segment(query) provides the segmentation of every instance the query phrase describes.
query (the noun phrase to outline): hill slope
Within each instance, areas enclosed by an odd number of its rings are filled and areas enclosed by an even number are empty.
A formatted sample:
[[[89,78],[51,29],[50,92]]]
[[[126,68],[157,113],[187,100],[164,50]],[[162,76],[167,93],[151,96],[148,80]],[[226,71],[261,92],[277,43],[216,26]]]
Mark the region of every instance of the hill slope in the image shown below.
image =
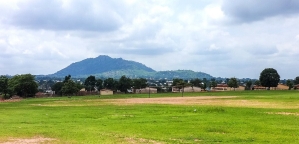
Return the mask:
[[[121,58],[113,58],[106,56],[101,55],[95,58],[90,58],[77,62],[73,63],[67,67],[55,73],[47,76],[54,77],[62,77],[66,76],[70,74],[73,77],[81,78],[85,78],[91,75],[98,77],[109,78],[107,77],[115,78],[119,78],[123,75],[133,78],[141,77],[146,78],[152,78],[156,79],[165,78],[169,79],[178,78],[188,79],[197,78],[201,78],[199,79],[205,78],[209,79],[213,77],[208,74],[201,72],[196,72],[189,70],[164,71],[157,72],[151,68],[148,67],[143,64],[137,62],[125,60]]]
[[[146,75],[149,73],[155,72],[154,70],[140,63],[132,61],[125,60],[121,58],[112,58],[108,56],[105,56],[101,55],[95,58],[90,58],[83,60],[82,61],[73,63],[67,67],[51,75],[51,76],[62,77],[66,76],[66,75],[70,74],[74,77],[83,77],[91,75],[101,76],[102,74],[106,73],[107,76],[109,76],[109,72],[110,73],[112,77],[113,77],[120,74],[123,75],[137,75],[142,74]]]

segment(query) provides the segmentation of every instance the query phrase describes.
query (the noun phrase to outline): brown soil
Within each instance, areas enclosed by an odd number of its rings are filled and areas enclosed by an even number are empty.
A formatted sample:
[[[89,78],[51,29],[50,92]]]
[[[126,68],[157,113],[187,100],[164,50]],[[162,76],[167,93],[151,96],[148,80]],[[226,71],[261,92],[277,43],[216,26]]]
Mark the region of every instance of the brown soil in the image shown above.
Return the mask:
[[[238,99],[237,100],[238,96],[200,96],[196,97],[175,97],[155,98],[140,98],[120,99],[115,99],[103,100],[104,102],[119,105],[124,105],[145,104],[163,104],[184,105],[205,105],[218,106],[239,107],[244,107],[263,108],[277,108],[284,109],[288,108],[291,109],[295,108],[299,108],[299,105],[287,105],[283,103],[277,102],[267,102],[256,100],[246,100]]]
[[[7,142],[1,143],[0,144],[37,144],[46,143],[50,143],[50,141],[56,140],[51,138],[36,137],[32,137],[34,138],[29,138],[25,139],[24,137],[24,139],[20,138],[21,139],[13,138],[8,140]]]
[[[0,104],[2,102],[17,102],[21,100],[22,99],[8,99],[6,100],[0,100]]]
[[[173,97],[155,98],[139,98],[121,99],[112,99],[104,100],[105,102],[109,102],[115,104],[123,105],[140,104],[172,104],[181,105],[200,104],[210,104],[214,102],[219,102],[214,100],[218,99],[232,99],[238,97],[236,96],[201,96],[199,97]],[[222,101],[224,100],[220,100]]]
[[[274,112],[276,113],[272,112],[266,112],[267,114],[271,114],[284,115],[290,115],[299,116],[299,113],[283,112]]]

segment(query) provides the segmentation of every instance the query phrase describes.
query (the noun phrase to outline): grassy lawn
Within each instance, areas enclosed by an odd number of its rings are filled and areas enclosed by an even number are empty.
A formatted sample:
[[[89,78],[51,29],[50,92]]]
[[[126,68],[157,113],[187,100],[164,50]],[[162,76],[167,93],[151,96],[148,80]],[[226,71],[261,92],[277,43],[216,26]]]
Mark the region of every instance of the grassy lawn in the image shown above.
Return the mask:
[[[16,102],[6,102],[0,103],[0,143],[5,142],[25,139],[44,138],[52,138],[52,140],[44,141],[46,143],[219,143],[297,143],[299,140],[299,91],[237,91],[235,92],[213,92],[191,93],[184,93],[184,97],[179,93],[173,93],[151,94],[151,98],[148,98],[148,94],[134,94],[107,96],[94,96],[74,97],[70,98],[64,97],[60,97],[32,99],[26,99]],[[169,96],[180,103],[174,104],[163,103],[165,100],[169,100]],[[144,103],[127,103],[126,99],[134,102],[135,98],[144,99]],[[149,101],[160,98],[162,103],[148,103]],[[182,101],[189,97],[191,101]],[[213,96],[217,98],[208,99]],[[223,97],[225,96],[236,96],[234,97]]]

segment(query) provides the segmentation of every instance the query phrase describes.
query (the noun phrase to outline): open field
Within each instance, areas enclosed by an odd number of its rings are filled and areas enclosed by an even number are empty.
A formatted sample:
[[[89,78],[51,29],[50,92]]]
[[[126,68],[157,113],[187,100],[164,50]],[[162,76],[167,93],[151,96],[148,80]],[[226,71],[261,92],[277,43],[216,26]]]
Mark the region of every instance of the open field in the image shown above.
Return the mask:
[[[60,97],[33,99],[25,99],[20,101],[0,103],[0,143],[12,144],[17,143],[131,143],[230,143],[297,143],[299,139],[299,91],[249,91],[235,92],[217,92],[185,93],[183,98],[180,93],[173,93],[151,94],[149,99],[149,94],[134,94],[107,96],[96,96],[74,97],[70,98],[64,97]]]

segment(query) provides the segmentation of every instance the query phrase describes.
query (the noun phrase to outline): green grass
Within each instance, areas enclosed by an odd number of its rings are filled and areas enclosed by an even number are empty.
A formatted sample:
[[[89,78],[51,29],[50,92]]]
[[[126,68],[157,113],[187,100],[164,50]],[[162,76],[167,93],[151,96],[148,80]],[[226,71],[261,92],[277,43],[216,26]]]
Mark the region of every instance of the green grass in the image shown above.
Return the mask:
[[[239,96],[231,99],[236,100],[258,101],[272,103],[281,103],[289,107],[285,108],[275,108],[271,107],[267,108],[240,107],[203,105],[178,105],[156,104],[116,105],[106,101],[111,99],[132,98],[147,98],[149,94],[134,94],[107,96],[95,96],[73,97],[72,98],[62,97],[31,99],[27,99],[17,102],[10,102],[0,103],[0,143],[8,140],[12,138],[21,138],[44,137],[57,139],[50,143],[297,143],[299,140],[299,111],[296,107],[299,103],[299,91],[238,91],[234,92],[217,92],[185,93],[183,97],[198,96]],[[165,93],[161,94],[151,94],[151,98],[164,97],[181,97],[180,93]],[[289,115],[284,115],[279,113],[292,113]]]

